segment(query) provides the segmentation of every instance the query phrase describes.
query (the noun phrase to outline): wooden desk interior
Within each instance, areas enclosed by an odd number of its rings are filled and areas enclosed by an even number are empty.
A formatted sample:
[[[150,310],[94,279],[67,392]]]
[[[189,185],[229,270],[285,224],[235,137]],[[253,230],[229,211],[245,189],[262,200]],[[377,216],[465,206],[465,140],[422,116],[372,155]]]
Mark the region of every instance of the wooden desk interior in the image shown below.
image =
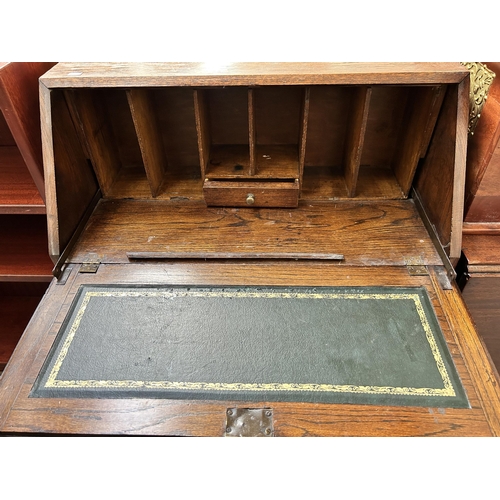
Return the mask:
[[[58,65],[42,77],[40,86],[49,244],[57,275],[25,334],[0,385],[0,432],[7,433],[181,435],[224,435],[227,407],[249,405],[243,401],[207,401],[135,398],[125,399],[76,399],[32,398],[28,395],[81,284],[142,284],[304,286],[380,286],[425,287],[470,403],[470,408],[435,410],[431,408],[272,402],[276,436],[323,435],[498,435],[500,431],[500,395],[496,376],[453,281],[450,262],[459,259],[461,248],[468,112],[468,70],[457,64],[236,64],[212,73],[201,64],[62,64]],[[94,258],[95,273],[79,272]]]

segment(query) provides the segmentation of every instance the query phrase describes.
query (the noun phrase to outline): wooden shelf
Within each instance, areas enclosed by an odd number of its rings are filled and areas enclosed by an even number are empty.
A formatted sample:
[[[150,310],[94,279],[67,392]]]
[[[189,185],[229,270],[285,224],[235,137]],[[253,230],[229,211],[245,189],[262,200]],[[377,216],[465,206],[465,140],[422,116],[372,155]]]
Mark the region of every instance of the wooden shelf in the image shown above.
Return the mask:
[[[48,252],[47,227],[40,124],[39,85],[38,78],[56,63],[31,62],[0,63],[0,319],[0,371],[4,368],[53,276],[52,271],[53,265]]]
[[[30,213],[45,214],[45,205],[17,147],[15,146],[4,146],[0,148],[0,213],[7,214],[17,214]]]
[[[341,254],[346,257],[342,265],[359,266],[368,261],[391,266],[405,265],[409,255],[417,254],[427,265],[439,265],[440,258],[411,200],[393,200],[368,203],[350,200],[335,203],[303,203],[294,209],[211,208],[205,206],[204,201],[180,203],[167,201],[125,200],[101,200],[69,257],[71,263],[81,263],[90,252],[97,252],[103,263],[128,263],[127,253],[194,253],[210,255],[245,254],[276,254],[283,251],[301,254]]]
[[[202,199],[202,181],[200,173],[199,165],[188,167],[170,167],[165,174],[164,189],[154,198],[161,200],[169,200],[175,198],[179,199],[184,198],[192,200],[198,200]],[[148,180],[142,166],[135,166],[131,167],[122,167],[106,197],[108,199],[122,199],[129,198],[149,200],[153,198]]]
[[[296,179],[299,175],[299,161],[297,145],[256,145],[255,150],[255,173],[250,172],[249,145],[228,145],[224,146],[211,146],[210,158],[205,177],[212,180],[223,179],[241,179],[245,178],[258,179]]]
[[[0,215],[0,281],[34,281],[49,282],[52,278],[52,272],[53,264],[48,254],[47,232],[45,215]]]
[[[48,283],[4,283],[0,282],[0,317],[2,320],[0,323],[0,371],[4,369],[26,327],[48,286]]]
[[[39,62],[12,62],[0,65],[0,110],[8,126],[9,131],[23,158],[26,166],[42,198],[44,198],[44,183],[41,145],[39,99],[38,94],[38,78],[44,73],[53,67],[55,63]],[[5,144],[0,136],[0,145]]]
[[[357,184],[357,191],[354,198],[361,199],[403,199],[407,198],[407,193],[404,193],[392,169],[381,167],[369,167],[365,168],[361,167],[359,173]]]
[[[345,177],[342,171],[341,167],[334,168],[330,167],[307,167],[304,172],[302,195],[302,200],[318,200],[327,201],[353,199],[362,200],[397,200],[406,198],[391,168],[369,167],[360,167],[356,181],[356,192],[353,196],[348,189]]]
[[[251,176],[250,165],[250,152],[248,144],[234,144],[232,145],[211,145],[210,152],[204,177],[210,179],[215,179],[224,178],[229,179],[246,178]]]
[[[277,181],[299,179],[302,169],[307,123],[309,89],[300,87],[280,88],[235,88],[195,90],[195,108],[201,168],[203,177],[209,180],[244,180],[273,179]]]

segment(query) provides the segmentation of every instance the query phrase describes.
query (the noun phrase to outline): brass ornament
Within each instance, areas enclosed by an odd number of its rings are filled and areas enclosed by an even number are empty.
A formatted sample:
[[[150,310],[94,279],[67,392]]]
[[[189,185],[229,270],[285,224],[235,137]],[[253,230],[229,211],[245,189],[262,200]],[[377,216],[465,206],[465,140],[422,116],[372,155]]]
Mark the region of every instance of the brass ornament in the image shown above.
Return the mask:
[[[470,100],[469,123],[468,131],[470,135],[473,135],[482,111],[484,105],[487,99],[488,93],[492,83],[496,75],[482,63],[476,62],[461,62],[470,72]]]

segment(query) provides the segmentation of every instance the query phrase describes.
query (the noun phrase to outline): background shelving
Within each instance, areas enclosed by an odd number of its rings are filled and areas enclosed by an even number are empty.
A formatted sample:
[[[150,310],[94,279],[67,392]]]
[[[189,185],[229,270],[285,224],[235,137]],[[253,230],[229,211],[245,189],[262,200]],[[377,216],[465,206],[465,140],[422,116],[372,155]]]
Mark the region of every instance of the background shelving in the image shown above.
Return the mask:
[[[5,367],[16,345],[52,278],[52,262],[48,254],[47,230],[43,170],[41,147],[39,101],[38,96],[38,78],[52,67],[54,63],[17,63],[0,63],[0,372]]]

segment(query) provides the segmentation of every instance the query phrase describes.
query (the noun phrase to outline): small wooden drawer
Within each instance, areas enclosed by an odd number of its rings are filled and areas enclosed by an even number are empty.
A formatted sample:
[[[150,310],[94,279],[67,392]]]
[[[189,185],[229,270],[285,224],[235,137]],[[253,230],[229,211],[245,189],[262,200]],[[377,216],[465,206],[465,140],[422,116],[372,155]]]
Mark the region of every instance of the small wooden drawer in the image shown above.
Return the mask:
[[[299,188],[299,184],[298,180],[287,181],[218,181],[206,180],[203,187],[204,198],[207,206],[261,207],[279,207],[292,208],[298,206]]]

